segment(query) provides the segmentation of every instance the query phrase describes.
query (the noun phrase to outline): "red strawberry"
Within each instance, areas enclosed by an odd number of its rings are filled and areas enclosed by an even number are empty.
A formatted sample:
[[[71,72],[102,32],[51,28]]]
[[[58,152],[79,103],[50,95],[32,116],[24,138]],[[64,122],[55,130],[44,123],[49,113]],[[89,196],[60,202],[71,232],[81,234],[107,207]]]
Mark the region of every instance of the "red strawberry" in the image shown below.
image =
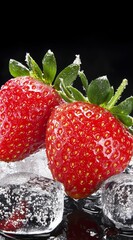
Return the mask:
[[[21,228],[22,227],[23,227],[26,214],[26,206],[25,202],[21,202],[19,206],[19,209],[15,209],[15,211],[11,214],[9,218],[1,220],[0,221],[0,229],[6,231],[15,231]]]
[[[50,114],[53,108],[58,105],[63,101],[56,89],[59,88],[59,79],[62,77],[68,81],[67,77],[68,79],[72,74],[72,79],[76,78],[80,66],[76,63],[71,64],[60,72],[55,79],[56,69],[56,61],[53,53],[49,50],[45,55],[42,62],[43,64],[43,73],[41,70],[34,60],[33,60],[29,54],[26,55],[26,59],[29,69],[15,60],[10,60],[9,65],[10,72],[14,77],[10,79],[1,87],[0,94],[0,160],[8,162],[13,161],[17,161],[23,159],[39,149],[44,146],[45,132],[46,128],[46,124]]]
[[[94,80],[87,86],[85,77],[81,75],[82,81],[86,87],[88,96],[86,98],[76,89],[71,86],[65,87],[62,83],[62,87],[65,91],[61,94],[73,102],[62,104],[52,111],[51,115],[48,121],[46,133],[46,151],[48,159],[48,163],[54,179],[58,180],[64,184],[66,192],[70,197],[77,199],[86,197],[96,191],[105,179],[115,174],[123,171],[130,161],[133,154],[133,136],[129,130],[129,129],[133,124],[132,118],[126,115],[133,110],[133,96],[127,99],[116,106],[113,105],[125,87],[128,81],[124,80],[114,95],[111,87],[108,80],[105,76]],[[94,92],[95,88],[97,91],[97,96]],[[121,118],[122,122],[117,117]]]

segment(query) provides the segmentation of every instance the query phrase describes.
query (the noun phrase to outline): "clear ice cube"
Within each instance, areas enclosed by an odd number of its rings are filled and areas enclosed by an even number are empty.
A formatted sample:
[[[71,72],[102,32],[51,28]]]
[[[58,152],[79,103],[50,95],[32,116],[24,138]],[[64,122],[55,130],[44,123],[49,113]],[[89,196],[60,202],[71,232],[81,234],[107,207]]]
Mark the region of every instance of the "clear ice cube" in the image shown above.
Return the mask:
[[[107,179],[103,184],[101,188],[101,195],[102,209],[104,216],[112,222],[116,227],[117,228],[126,231],[132,231],[133,229],[133,176],[130,174],[125,173],[121,173],[113,176]]]
[[[133,158],[132,156],[131,160],[128,165],[126,169],[125,168],[125,173],[128,173],[133,175]]]
[[[9,163],[2,161],[0,161],[0,178],[4,177],[7,174],[11,174],[15,172],[31,172],[37,174],[41,176],[47,177],[53,179],[50,169],[48,167],[48,163],[47,159],[46,152],[45,148],[43,148],[32,154],[28,157],[22,160],[13,162],[9,162]]]
[[[61,222],[63,218],[64,204],[64,189],[63,185],[59,182],[52,180],[54,179],[47,178],[43,176],[39,176],[36,174],[25,172],[16,172],[18,173],[8,174],[3,178],[1,179],[0,184],[0,230],[6,233],[21,234],[25,235],[26,234],[44,234],[49,233],[55,229]]]

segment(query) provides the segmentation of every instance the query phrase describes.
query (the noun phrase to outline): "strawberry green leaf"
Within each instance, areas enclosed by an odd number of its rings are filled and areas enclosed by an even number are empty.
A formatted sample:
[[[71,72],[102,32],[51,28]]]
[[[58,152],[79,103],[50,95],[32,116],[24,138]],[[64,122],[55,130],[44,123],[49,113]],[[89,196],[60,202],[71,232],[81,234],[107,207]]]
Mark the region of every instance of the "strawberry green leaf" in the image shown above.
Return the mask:
[[[42,61],[43,71],[43,76],[46,82],[50,84],[52,84],[53,81],[55,77],[57,70],[57,66],[55,57],[53,52],[49,50],[48,50],[46,54],[44,56]]]
[[[110,93],[111,89],[110,89],[111,87],[109,82],[106,76],[103,76],[91,81],[88,87],[87,91],[87,95],[90,102],[95,104],[99,105],[105,102]]]
[[[86,102],[87,100],[81,92],[77,89],[70,85],[71,86],[65,86],[63,79],[60,79],[60,90],[58,92],[65,101],[70,102],[78,101],[82,101]]]
[[[131,116],[127,115],[117,115],[117,116],[121,121],[122,122],[128,127],[132,127],[133,125],[133,118]]]
[[[79,91],[77,90],[79,89],[77,89],[72,86],[68,86],[67,88],[71,93],[74,99],[74,100],[79,101],[85,101],[86,103],[86,99],[83,94]]]
[[[122,94],[122,93],[126,87],[128,83],[128,80],[127,79],[123,79],[121,84],[119,86],[117,90],[112,97],[108,102],[106,105],[106,107],[108,110],[112,109],[112,107],[116,105],[116,104],[120,98]]]
[[[83,71],[79,71],[79,73],[78,73],[80,78],[83,85],[84,90],[87,92],[88,86],[88,80],[86,76]]]
[[[69,98],[73,98],[72,94],[70,92],[67,88],[64,83],[64,81],[61,77],[60,79],[60,90],[61,90],[63,94]],[[63,96],[63,95],[62,94],[62,96]],[[65,100],[65,99],[64,98],[64,100]]]
[[[114,87],[112,85],[109,90],[109,93],[106,99],[106,103],[110,101],[110,100],[114,95]]]
[[[131,126],[129,126],[129,131],[133,136],[133,127]]]
[[[115,106],[113,106],[110,110],[112,113],[118,115],[116,114],[126,115],[130,114],[133,110],[133,96],[132,96],[128,98],[123,101],[119,104]]]
[[[77,64],[73,63],[69,65],[60,72],[55,79],[54,83],[54,87],[58,90],[59,90],[60,82],[61,77],[64,81],[65,86],[71,85],[76,79],[78,75],[78,73],[80,66]]]
[[[38,65],[30,55],[28,52],[26,55],[26,59],[25,59],[27,64],[29,68],[30,76],[35,78],[39,80],[42,80],[43,82],[43,75],[41,70],[39,66]]]
[[[25,66],[19,62],[13,59],[10,59],[9,62],[9,70],[10,74],[14,77],[22,76],[26,76],[31,75],[29,73],[29,69]]]
[[[108,107],[106,107],[109,101],[113,98],[114,94],[114,89],[112,85],[109,90],[109,93],[104,103],[100,104],[102,107],[106,108]]]
[[[69,97],[63,92],[59,90],[58,92],[63,99],[67,102],[69,103],[70,102],[74,102],[73,98]]]

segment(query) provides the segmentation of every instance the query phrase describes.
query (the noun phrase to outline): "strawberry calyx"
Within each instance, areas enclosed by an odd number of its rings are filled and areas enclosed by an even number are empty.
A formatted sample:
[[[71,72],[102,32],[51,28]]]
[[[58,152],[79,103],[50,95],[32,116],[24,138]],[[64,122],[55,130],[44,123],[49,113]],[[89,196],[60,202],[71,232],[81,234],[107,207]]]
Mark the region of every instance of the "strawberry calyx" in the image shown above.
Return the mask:
[[[125,125],[131,133],[133,133],[132,128],[133,130],[133,118],[130,114],[132,113],[133,109],[133,96],[127,97],[124,101],[117,103],[120,98],[123,92],[128,84],[128,80],[124,79],[116,91],[114,91],[114,87],[110,85],[110,83],[107,77],[108,76],[102,76],[95,79],[88,83],[88,80],[84,72],[79,70],[78,75],[79,76],[83,86],[83,93],[80,91],[75,87],[71,85],[66,86],[63,77],[60,81],[60,89],[59,93],[64,100],[68,102],[81,101],[92,103],[100,106],[108,110]]]
[[[76,57],[72,64],[71,64],[64,68],[61,72],[57,74],[57,64],[56,59],[54,53],[50,50],[48,50],[45,54],[42,60],[42,70],[39,66],[29,53],[26,53],[25,59],[26,65],[24,65],[18,61],[14,59],[10,59],[9,62],[9,71],[11,75],[15,78],[15,77],[24,76],[30,76],[38,80],[43,82],[45,84],[52,85],[55,89],[59,90],[60,82],[60,78],[63,78],[66,86],[71,85],[73,81],[74,82],[78,75],[78,70],[79,72],[81,61],[80,63],[79,55],[76,55]]]
[[[132,113],[133,109],[133,96],[129,97],[123,101],[118,103],[118,101],[121,97],[122,93],[128,84],[128,80],[124,79],[116,91],[114,91],[114,87],[110,85],[110,83],[107,76],[102,76],[97,78],[93,80],[89,83],[87,78],[83,71],[80,70],[81,61],[78,54],[73,62],[73,63],[64,68],[61,72],[57,74],[57,64],[56,59],[54,53],[49,49],[45,54],[42,60],[42,70],[33,58],[27,52],[25,59],[27,66],[26,66],[19,62],[13,59],[10,59],[9,64],[9,69],[10,73],[13,77],[24,76],[30,76],[39,80],[46,84],[53,86],[58,92],[61,96],[66,102],[81,101],[89,102],[103,107],[107,109],[125,125],[132,134],[133,130],[133,118],[130,114]],[[78,76],[82,82],[84,94],[72,85]]]

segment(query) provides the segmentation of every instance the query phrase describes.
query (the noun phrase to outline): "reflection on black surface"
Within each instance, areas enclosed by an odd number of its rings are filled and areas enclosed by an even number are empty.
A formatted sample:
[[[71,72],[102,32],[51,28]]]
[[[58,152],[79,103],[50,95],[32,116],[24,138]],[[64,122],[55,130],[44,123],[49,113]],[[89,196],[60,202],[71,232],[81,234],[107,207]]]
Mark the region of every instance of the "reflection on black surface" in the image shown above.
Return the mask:
[[[72,199],[67,197],[65,199],[65,206],[63,219],[60,225],[52,232],[48,235],[44,235],[30,236],[31,235],[25,236],[18,235],[12,236],[14,235],[1,234],[0,236],[0,240],[8,240],[12,239],[21,240],[38,240],[36,239],[43,240],[100,240],[98,239],[105,240],[133,240],[133,233],[127,232],[121,232],[120,230],[116,229],[114,225],[102,215],[102,212],[97,213],[88,213],[82,210],[82,201],[76,202]]]
[[[79,240],[83,239],[86,240],[90,240],[101,239],[103,231],[102,230],[102,229],[98,223],[97,219],[93,217],[93,216],[86,213],[81,210],[78,210],[73,212],[67,216],[68,223],[67,228],[67,233],[66,231],[67,236],[67,240],[74,240],[79,239]]]

